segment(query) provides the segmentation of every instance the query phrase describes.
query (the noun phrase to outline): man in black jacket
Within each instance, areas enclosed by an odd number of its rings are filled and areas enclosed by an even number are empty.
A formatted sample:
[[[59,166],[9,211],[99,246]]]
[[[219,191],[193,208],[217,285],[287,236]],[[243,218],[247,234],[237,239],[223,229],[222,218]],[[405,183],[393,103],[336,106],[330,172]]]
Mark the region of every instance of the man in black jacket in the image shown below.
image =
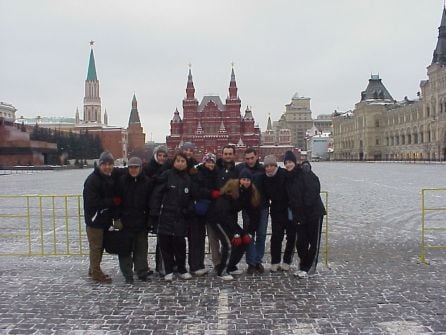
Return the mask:
[[[112,224],[114,206],[119,200],[115,199],[115,204],[113,199],[114,193],[114,180],[112,176],[114,161],[112,154],[108,152],[103,152],[99,158],[99,165],[87,178],[84,184],[83,196],[84,204],[84,215],[85,219],[87,236],[89,244],[89,255],[90,265],[88,274],[95,281],[101,283],[111,283],[111,278],[107,275],[103,273],[100,266],[103,253],[103,242],[104,230],[109,228]]]
[[[122,199],[122,203],[118,209],[118,217],[121,219],[126,238],[130,239],[130,245],[131,249],[129,254],[119,254],[119,263],[121,271],[124,276],[127,283],[133,283],[133,269],[140,280],[147,281],[150,273],[147,258],[148,254],[147,223],[149,208],[149,201],[153,186],[150,180],[142,171],[142,162],[140,158],[136,157],[131,157],[128,163],[128,173],[120,178],[117,183],[117,195]]]

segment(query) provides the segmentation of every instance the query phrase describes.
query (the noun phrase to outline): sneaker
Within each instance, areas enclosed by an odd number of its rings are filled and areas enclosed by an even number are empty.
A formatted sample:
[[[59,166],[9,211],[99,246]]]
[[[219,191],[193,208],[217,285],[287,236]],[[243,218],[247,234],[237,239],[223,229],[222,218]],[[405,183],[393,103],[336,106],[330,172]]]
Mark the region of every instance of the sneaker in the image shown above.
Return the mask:
[[[134,282],[134,278],[132,277],[125,277],[125,283],[128,284],[133,284]]]
[[[270,271],[271,272],[276,272],[280,270],[280,264],[271,264]]]
[[[164,280],[170,282],[173,280],[173,273],[168,273],[170,274],[166,274],[164,277]]]
[[[290,269],[290,264],[286,263],[282,263],[280,267],[283,271],[289,271]]]
[[[192,275],[188,272],[184,272],[186,273],[179,274],[179,277],[184,280],[188,280],[192,278]]]
[[[226,273],[222,273],[222,274],[218,276],[221,279],[225,281],[230,281],[234,279],[234,277],[230,274]]]
[[[306,278],[308,277],[308,273],[307,272],[302,270],[299,270],[295,272],[294,275],[295,276],[301,279]]]
[[[258,264],[257,264],[255,268],[259,274],[263,274],[264,272],[264,268],[262,264],[260,263]]]
[[[247,274],[252,274],[256,273],[256,267],[252,265],[248,265]]]
[[[208,269],[204,268],[200,269],[196,271],[195,271],[192,273],[196,276],[202,276],[208,273]]]
[[[236,269],[232,271],[228,271],[229,274],[232,275],[239,275],[243,274],[243,270],[239,269]]]

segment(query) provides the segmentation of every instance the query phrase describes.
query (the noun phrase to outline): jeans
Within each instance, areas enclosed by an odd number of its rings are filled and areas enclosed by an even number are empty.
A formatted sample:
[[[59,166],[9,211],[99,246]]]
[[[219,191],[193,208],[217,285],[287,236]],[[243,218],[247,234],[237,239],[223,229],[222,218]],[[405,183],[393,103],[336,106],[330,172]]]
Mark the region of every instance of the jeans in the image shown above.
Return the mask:
[[[263,258],[265,251],[266,236],[268,224],[269,207],[262,207],[260,210],[260,216],[259,225],[253,236],[253,241],[248,247],[246,253],[246,263],[249,265],[255,266],[262,263]],[[242,210],[242,214],[244,225],[245,228],[249,219],[246,213]]]

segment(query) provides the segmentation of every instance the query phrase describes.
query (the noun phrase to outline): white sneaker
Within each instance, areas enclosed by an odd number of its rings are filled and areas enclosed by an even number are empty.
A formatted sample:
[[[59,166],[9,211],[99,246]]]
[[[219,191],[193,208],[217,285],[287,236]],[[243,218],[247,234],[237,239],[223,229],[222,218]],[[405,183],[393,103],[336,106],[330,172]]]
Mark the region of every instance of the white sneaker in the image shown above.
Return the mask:
[[[234,278],[231,274],[225,273],[224,273],[219,276],[218,277],[223,280],[226,281],[230,281],[234,279]]]
[[[173,273],[170,273],[164,276],[164,280],[170,282],[173,280]]]
[[[305,278],[309,277],[308,276],[308,273],[307,272],[302,270],[299,270],[295,272],[294,275],[295,276],[302,279]]]
[[[283,271],[289,271],[290,269],[290,265],[287,263],[282,263],[280,267]]]
[[[208,273],[208,269],[204,268],[203,268],[201,269],[200,269],[192,273],[196,276],[202,276]]]
[[[229,274],[232,275],[239,275],[243,274],[243,270],[239,269],[233,271],[229,271]]]
[[[192,275],[188,272],[180,274],[179,275],[179,276],[181,279],[188,280],[192,278]]]
[[[280,270],[280,264],[271,264],[270,271],[272,272],[276,272]]]

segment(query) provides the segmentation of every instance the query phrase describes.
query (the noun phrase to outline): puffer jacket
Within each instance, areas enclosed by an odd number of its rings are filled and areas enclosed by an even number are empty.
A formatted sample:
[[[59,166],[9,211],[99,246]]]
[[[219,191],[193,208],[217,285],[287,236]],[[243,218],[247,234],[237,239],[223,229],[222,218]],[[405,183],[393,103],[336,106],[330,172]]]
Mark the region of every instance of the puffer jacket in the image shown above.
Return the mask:
[[[148,217],[150,196],[153,189],[153,182],[144,173],[140,173],[137,177],[133,177],[128,173],[120,178],[117,183],[117,194],[122,200],[122,202],[118,209],[118,216],[121,220],[125,229],[137,232],[147,230],[147,221]]]
[[[99,168],[96,168],[87,178],[84,184],[83,194],[85,222],[87,226],[98,228],[106,229],[111,226],[114,213],[113,199],[114,193],[114,180],[112,176],[106,176],[100,172]]]
[[[288,218],[288,196],[286,191],[283,191],[286,189],[287,177],[287,171],[281,167],[277,167],[277,171],[275,175],[270,177],[266,176],[263,181],[264,183],[263,189],[264,189],[266,199],[270,204],[270,211],[271,217],[275,220],[282,221],[286,221]]]
[[[193,194],[194,192],[191,178],[186,171],[180,171],[173,168],[162,173],[158,180],[153,192],[150,202],[150,215],[159,217],[157,232],[158,234],[176,236],[187,236],[188,228],[188,220],[193,213]]]

